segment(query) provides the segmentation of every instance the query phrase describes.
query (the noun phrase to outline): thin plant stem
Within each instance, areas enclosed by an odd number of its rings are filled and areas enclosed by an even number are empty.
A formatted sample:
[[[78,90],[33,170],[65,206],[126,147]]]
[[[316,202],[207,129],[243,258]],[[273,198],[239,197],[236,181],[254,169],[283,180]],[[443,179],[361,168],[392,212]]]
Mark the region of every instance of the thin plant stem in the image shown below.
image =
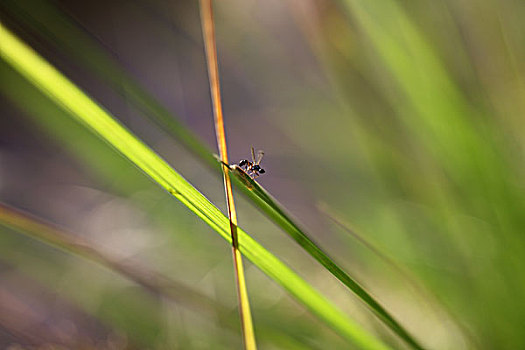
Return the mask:
[[[217,54],[212,4],[212,0],[200,0],[201,18],[202,27],[206,56],[215,125],[216,137],[218,145],[220,158],[222,162],[223,174],[227,205],[231,231],[232,243],[232,250],[239,302],[241,320],[245,349],[256,350],[256,345],[250,308],[241,254],[239,250],[239,246],[237,234],[237,219],[229,170],[227,166],[228,162],[227,148],[222,108],[220,91]]]
[[[139,265],[137,261],[132,261],[120,259],[106,252],[94,243],[83,238],[79,235],[65,230],[40,218],[0,202],[0,226],[11,228],[17,232],[71,254],[100,265],[133,281],[155,295],[183,305],[188,305],[195,310],[214,314],[218,312],[227,312],[226,307],[188,287],[155,271]]]

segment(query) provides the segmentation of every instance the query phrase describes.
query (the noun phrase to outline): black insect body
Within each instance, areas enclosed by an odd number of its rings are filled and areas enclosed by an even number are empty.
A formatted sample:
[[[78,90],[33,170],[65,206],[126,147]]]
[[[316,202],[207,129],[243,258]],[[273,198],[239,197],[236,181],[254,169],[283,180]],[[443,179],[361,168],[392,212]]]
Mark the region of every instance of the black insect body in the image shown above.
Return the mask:
[[[265,170],[259,165],[263,157],[264,153],[263,151],[258,151],[257,156],[258,157],[255,157],[255,153],[253,147],[251,149],[252,158],[252,162],[249,161],[245,159],[241,160],[238,165],[244,172],[252,178],[254,179],[261,175],[265,173]]]

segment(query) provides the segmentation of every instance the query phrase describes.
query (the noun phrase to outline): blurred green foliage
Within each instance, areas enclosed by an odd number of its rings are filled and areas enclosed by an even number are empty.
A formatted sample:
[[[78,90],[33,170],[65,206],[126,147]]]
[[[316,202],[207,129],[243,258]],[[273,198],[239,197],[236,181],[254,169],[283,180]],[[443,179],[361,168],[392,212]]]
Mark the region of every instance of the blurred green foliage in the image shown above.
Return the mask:
[[[152,180],[177,199],[231,244],[232,239],[229,233],[231,222],[206,198],[165,161],[87,95],[5,27],[0,24],[0,53],[5,62],[24,78],[36,87],[48,98],[65,111],[70,118],[79,122],[82,126],[91,131],[128,160]],[[239,250],[257,267],[280,285],[329,326],[358,346],[365,349],[388,349],[383,343],[345,315],[279,259],[255,241],[240,227],[236,228],[239,239]],[[75,246],[58,244],[65,250],[75,252]],[[45,234],[38,235],[38,228],[36,232],[39,239]],[[408,340],[414,342],[407,336],[402,333]],[[18,104],[23,105],[20,99]]]
[[[525,347],[521,329],[525,319],[525,279],[523,258],[525,251],[524,116],[525,104],[525,8],[519,0],[451,1],[291,1],[281,2],[217,2],[218,45],[224,89],[225,108],[233,158],[245,156],[250,144],[265,149],[267,174],[259,180],[307,226],[324,249],[360,280],[426,347],[443,349],[478,348],[518,349]],[[59,116],[43,99],[12,79],[2,67],[2,89],[8,96],[21,95],[27,114],[50,119],[46,138],[25,123],[19,138],[36,138],[34,148],[63,141],[53,151],[68,147],[76,160],[62,153],[58,159],[81,175],[49,171],[38,188],[17,183],[23,195],[15,196],[3,186],[2,199],[33,210],[88,236],[101,229],[119,236],[135,232],[140,247],[133,256],[233,307],[235,298],[228,250],[219,240],[210,240],[205,228],[139,176],[129,164],[105,149],[105,144]],[[161,1],[97,4],[87,8],[65,1],[52,4],[70,15],[119,57],[123,75],[133,76],[180,115],[205,140],[209,134],[207,110],[196,106],[208,103],[204,63],[195,60],[202,55],[196,4],[171,5]],[[120,285],[104,273],[41,247],[2,232],[3,261],[104,321],[108,325],[154,346],[169,344],[182,348],[231,347],[240,345],[237,334],[222,331],[221,320],[184,311],[162,312],[134,288]],[[319,325],[255,270],[248,268],[248,286],[254,308],[256,332],[263,348],[319,347],[341,348],[345,346],[337,336]],[[325,271],[241,199],[240,224],[336,302],[340,308],[368,325],[393,346],[402,347]],[[7,1],[0,6],[1,18],[52,59],[58,67],[69,72],[97,99],[108,101],[107,108],[119,110],[119,93],[126,102],[126,88],[113,95],[83,76],[82,58],[71,56],[68,46],[76,44],[48,36],[54,17],[35,25],[36,12],[15,13],[13,2]],[[124,122],[167,158],[180,159],[181,172],[218,204],[222,199],[220,181],[174,143],[132,112]],[[364,237],[426,288],[421,296],[393,268],[315,211],[320,200],[338,212]],[[4,149],[1,154],[50,165],[52,151],[28,156],[12,147]],[[283,336],[257,329],[258,319],[285,320]],[[27,178],[14,161],[7,162],[2,175],[22,181]],[[160,75],[148,76],[155,67],[180,79],[180,85],[162,85]],[[177,88],[185,90],[186,110],[165,97],[177,94]],[[174,73],[161,54],[181,63],[184,68]],[[44,191],[41,186],[67,186],[72,191]],[[166,47],[143,44],[157,35]],[[134,56],[158,59],[158,63],[142,64]],[[7,108],[7,121],[18,122],[13,108]],[[65,201],[76,210],[65,211],[60,204]],[[203,339],[195,327],[210,330]],[[146,324],[134,320],[143,313]],[[143,31],[141,38],[129,23]],[[158,334],[147,325],[156,322]],[[146,217],[138,224],[128,219]],[[94,288],[82,288],[86,280]],[[23,141],[9,139],[15,146]]]

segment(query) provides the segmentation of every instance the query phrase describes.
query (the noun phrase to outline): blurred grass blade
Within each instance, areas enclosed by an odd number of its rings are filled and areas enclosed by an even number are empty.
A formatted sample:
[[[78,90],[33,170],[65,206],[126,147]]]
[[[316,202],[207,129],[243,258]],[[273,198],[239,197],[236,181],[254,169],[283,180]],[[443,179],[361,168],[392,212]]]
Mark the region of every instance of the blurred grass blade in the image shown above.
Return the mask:
[[[75,234],[63,230],[49,223],[0,202],[0,225],[6,226],[44,243],[101,265],[130,279],[155,294],[161,295],[183,305],[188,305],[192,308],[201,311],[225,313],[227,309],[208,297],[178,282],[135,264],[127,263],[115,258],[104,252],[92,243]]]
[[[389,327],[399,336],[416,349],[422,348],[418,343],[390,314],[386,309],[359,284],[356,280],[351,277],[341,268],[306,234],[304,230],[297,225],[284,210],[280,204],[261,186],[247,175],[242,169],[235,165],[230,168],[239,182],[244,185],[239,187],[244,190],[247,195],[274,221],[278,223],[296,242],[354,293]]]
[[[408,271],[401,266],[393,259],[385,253],[375,244],[359,233],[344,220],[341,215],[335,212],[325,203],[319,203],[317,207],[324,215],[344,231],[365,247],[389,266],[408,284],[412,286],[413,290],[421,296],[425,302],[433,311],[437,315],[445,313],[447,318],[455,324],[469,340],[472,345],[476,345],[475,340],[470,331],[461,321],[459,317],[450,309],[442,306],[442,304],[433,291],[428,289]]]
[[[210,202],[162,159],[121,125],[72,83],[31,49],[0,24],[0,57],[60,106],[79,122],[97,134],[161,186],[179,200],[231,244],[231,237],[229,231],[229,220]],[[388,347],[345,315],[288,267],[239,228],[238,233],[241,252],[265,273],[276,281],[329,326],[363,349],[384,349]]]
[[[422,143],[455,181],[464,185],[467,190],[473,181],[483,189],[490,183],[500,187],[505,192],[504,181],[493,181],[494,178],[505,177],[507,167],[499,153],[499,149],[490,136],[490,131],[493,127],[478,109],[471,106],[434,49],[432,45],[399,3],[394,0],[369,1],[357,0],[339,0],[347,9],[350,16],[356,19],[362,30],[379,56],[379,63],[384,66],[395,82],[404,98],[390,94],[389,98],[407,128],[418,141]],[[470,178],[470,171],[480,173],[476,178]]]
[[[212,0],[200,0],[201,21],[208,71],[210,90],[212,99],[214,120],[216,136],[220,156],[223,163],[228,163],[228,156],[220,89],[217,53],[215,37],[215,31]],[[238,224],[232,187],[229,171],[227,166],[223,164],[222,167],[225,192],[228,211],[228,217],[230,221],[230,228],[232,244],[232,250],[239,306],[244,344],[245,349],[254,350],[257,348],[249,302],[242,258],[239,248],[237,229]]]
[[[317,208],[321,213],[356,240],[393,269],[408,283],[419,293],[425,298],[428,298],[425,288],[416,281],[408,272],[389,256],[380,250],[376,245],[359,233],[349,224],[341,217],[343,216],[334,212],[325,202],[321,203],[318,203]]]

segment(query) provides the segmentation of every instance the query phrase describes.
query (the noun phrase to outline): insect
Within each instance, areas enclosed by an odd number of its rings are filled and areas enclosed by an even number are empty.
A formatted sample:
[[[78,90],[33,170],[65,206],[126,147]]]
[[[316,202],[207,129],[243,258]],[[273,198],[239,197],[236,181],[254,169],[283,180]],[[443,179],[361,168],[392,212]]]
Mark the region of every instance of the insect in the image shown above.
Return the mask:
[[[265,170],[259,166],[264,154],[263,150],[257,152],[257,158],[255,155],[254,149],[255,148],[251,147],[252,162],[245,159],[241,160],[238,165],[247,175],[254,179],[261,175],[265,173]]]

